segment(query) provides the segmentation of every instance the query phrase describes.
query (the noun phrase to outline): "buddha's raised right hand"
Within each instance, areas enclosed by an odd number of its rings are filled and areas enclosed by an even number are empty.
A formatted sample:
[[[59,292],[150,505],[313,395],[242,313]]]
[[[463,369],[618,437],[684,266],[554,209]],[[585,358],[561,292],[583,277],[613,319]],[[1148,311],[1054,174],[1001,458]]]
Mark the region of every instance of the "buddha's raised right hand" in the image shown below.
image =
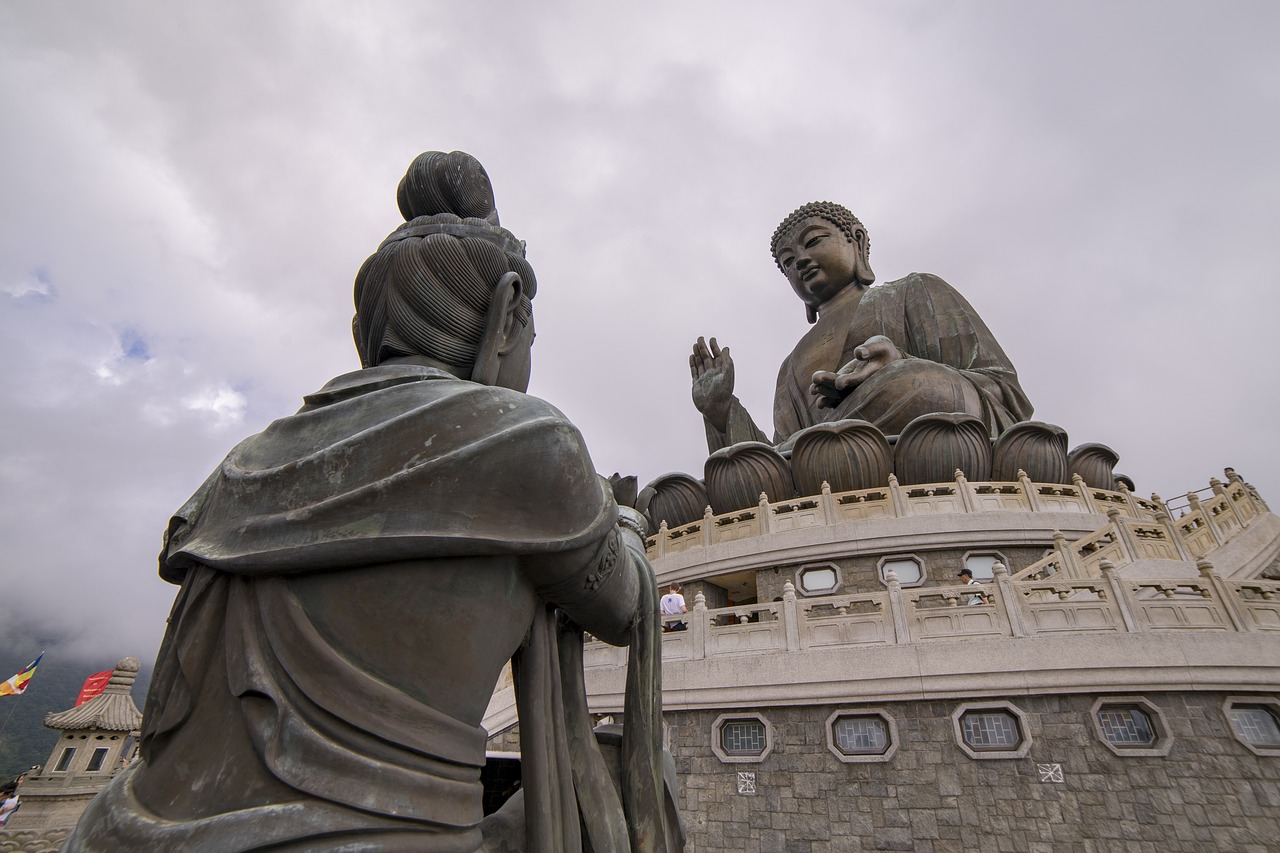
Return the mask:
[[[734,368],[728,347],[720,348],[715,338],[711,338],[709,344],[700,336],[694,346],[689,360],[692,378],[692,396],[695,407],[715,428],[722,431],[727,428],[734,387]]]

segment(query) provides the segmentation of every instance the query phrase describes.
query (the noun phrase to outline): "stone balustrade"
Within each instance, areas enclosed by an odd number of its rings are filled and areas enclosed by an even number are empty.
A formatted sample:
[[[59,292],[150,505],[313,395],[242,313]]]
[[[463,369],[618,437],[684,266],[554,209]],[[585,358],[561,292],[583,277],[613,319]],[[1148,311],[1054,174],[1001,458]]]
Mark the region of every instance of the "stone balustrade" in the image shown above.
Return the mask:
[[[663,633],[663,655],[666,660],[696,660],[763,653],[796,653],[819,649],[904,645],[973,639],[1167,632],[1275,632],[1280,637],[1280,582],[1264,580],[1230,581],[1219,576],[1207,560],[1198,560],[1199,577],[1149,580],[1122,578],[1113,562],[1103,558],[1096,578],[1060,575],[1047,579],[1016,580],[997,562],[993,580],[984,584],[904,588],[891,571],[884,592],[800,598],[788,581],[781,601],[708,610],[700,592],[689,612],[666,620],[686,622],[687,630]],[[586,648],[586,666],[620,666],[627,651],[591,641]],[[986,600],[968,604],[979,593]]]
[[[825,485],[819,495],[773,502],[763,493],[757,506],[717,515],[707,506],[702,519],[672,529],[664,525],[646,541],[650,558],[658,558],[693,548],[784,531],[868,519],[984,512],[1063,512],[1104,515],[1113,508],[1125,516],[1154,524],[1164,523],[1169,514],[1159,501],[1139,498],[1127,490],[1114,491],[1087,486],[1078,475],[1071,484],[1032,483],[1021,471],[1019,480],[1011,482],[969,482],[959,470],[953,482],[907,486],[901,486],[892,474],[885,487],[834,493]],[[1232,484],[1248,499],[1243,484]]]
[[[903,487],[892,474],[885,488],[833,493],[826,485],[819,495],[772,503],[763,493],[757,507],[716,515],[708,506],[701,520],[670,529],[664,524],[647,542],[650,559],[657,559],[693,549],[791,530],[813,528],[859,520],[989,512],[1049,512],[1106,515],[1108,523],[1072,543],[1055,533],[1053,553],[1019,572],[1013,580],[1042,580],[1060,575],[1067,579],[1098,578],[1103,559],[1120,566],[1143,560],[1170,560],[1191,562],[1210,554],[1246,528],[1268,509],[1238,476],[1226,484],[1211,480],[1212,497],[1203,501],[1191,492],[1187,511],[1175,519],[1158,495],[1140,499],[1122,486],[1118,491],[1089,487],[1076,475],[1071,485],[1030,482],[1022,473],[1016,482],[969,482],[959,470],[953,482]]]

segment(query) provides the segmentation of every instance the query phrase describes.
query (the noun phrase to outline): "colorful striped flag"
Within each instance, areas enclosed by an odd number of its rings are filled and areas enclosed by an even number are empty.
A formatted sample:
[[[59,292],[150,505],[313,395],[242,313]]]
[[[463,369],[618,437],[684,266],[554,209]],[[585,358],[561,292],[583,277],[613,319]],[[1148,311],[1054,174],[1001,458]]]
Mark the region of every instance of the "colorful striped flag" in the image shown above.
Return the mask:
[[[19,695],[25,692],[35,670],[43,656],[43,651],[39,656],[26,667],[6,681],[0,683],[0,696],[11,695]]]

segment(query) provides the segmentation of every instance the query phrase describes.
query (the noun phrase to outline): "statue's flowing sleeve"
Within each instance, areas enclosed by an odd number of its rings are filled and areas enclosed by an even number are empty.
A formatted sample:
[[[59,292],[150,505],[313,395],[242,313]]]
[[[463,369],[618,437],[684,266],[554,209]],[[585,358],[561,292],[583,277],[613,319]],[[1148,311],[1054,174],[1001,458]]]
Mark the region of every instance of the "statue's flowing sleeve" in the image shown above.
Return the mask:
[[[933,275],[916,273],[896,283],[897,299],[878,300],[879,320],[884,332],[905,354],[947,365],[958,370],[972,382],[982,398],[984,419],[991,434],[996,435],[1015,423],[1031,418],[1033,407],[1020,386],[1015,368],[985,323],[964,297],[942,279]]]

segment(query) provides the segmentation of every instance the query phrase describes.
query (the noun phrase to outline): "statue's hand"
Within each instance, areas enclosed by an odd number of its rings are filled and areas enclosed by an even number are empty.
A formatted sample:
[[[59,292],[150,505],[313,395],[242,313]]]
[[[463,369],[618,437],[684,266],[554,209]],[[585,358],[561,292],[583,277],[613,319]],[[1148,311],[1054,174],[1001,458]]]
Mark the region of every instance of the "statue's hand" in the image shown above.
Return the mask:
[[[855,388],[887,365],[904,357],[895,345],[886,336],[878,335],[868,339],[854,351],[854,359],[844,365],[836,372],[818,371],[813,374],[810,393],[819,397],[819,406],[834,409]]]
[[[728,346],[721,349],[713,336],[709,344],[700,336],[694,346],[689,360],[692,378],[692,394],[694,405],[714,427],[722,431],[728,427],[729,410],[734,388],[734,369]]]

